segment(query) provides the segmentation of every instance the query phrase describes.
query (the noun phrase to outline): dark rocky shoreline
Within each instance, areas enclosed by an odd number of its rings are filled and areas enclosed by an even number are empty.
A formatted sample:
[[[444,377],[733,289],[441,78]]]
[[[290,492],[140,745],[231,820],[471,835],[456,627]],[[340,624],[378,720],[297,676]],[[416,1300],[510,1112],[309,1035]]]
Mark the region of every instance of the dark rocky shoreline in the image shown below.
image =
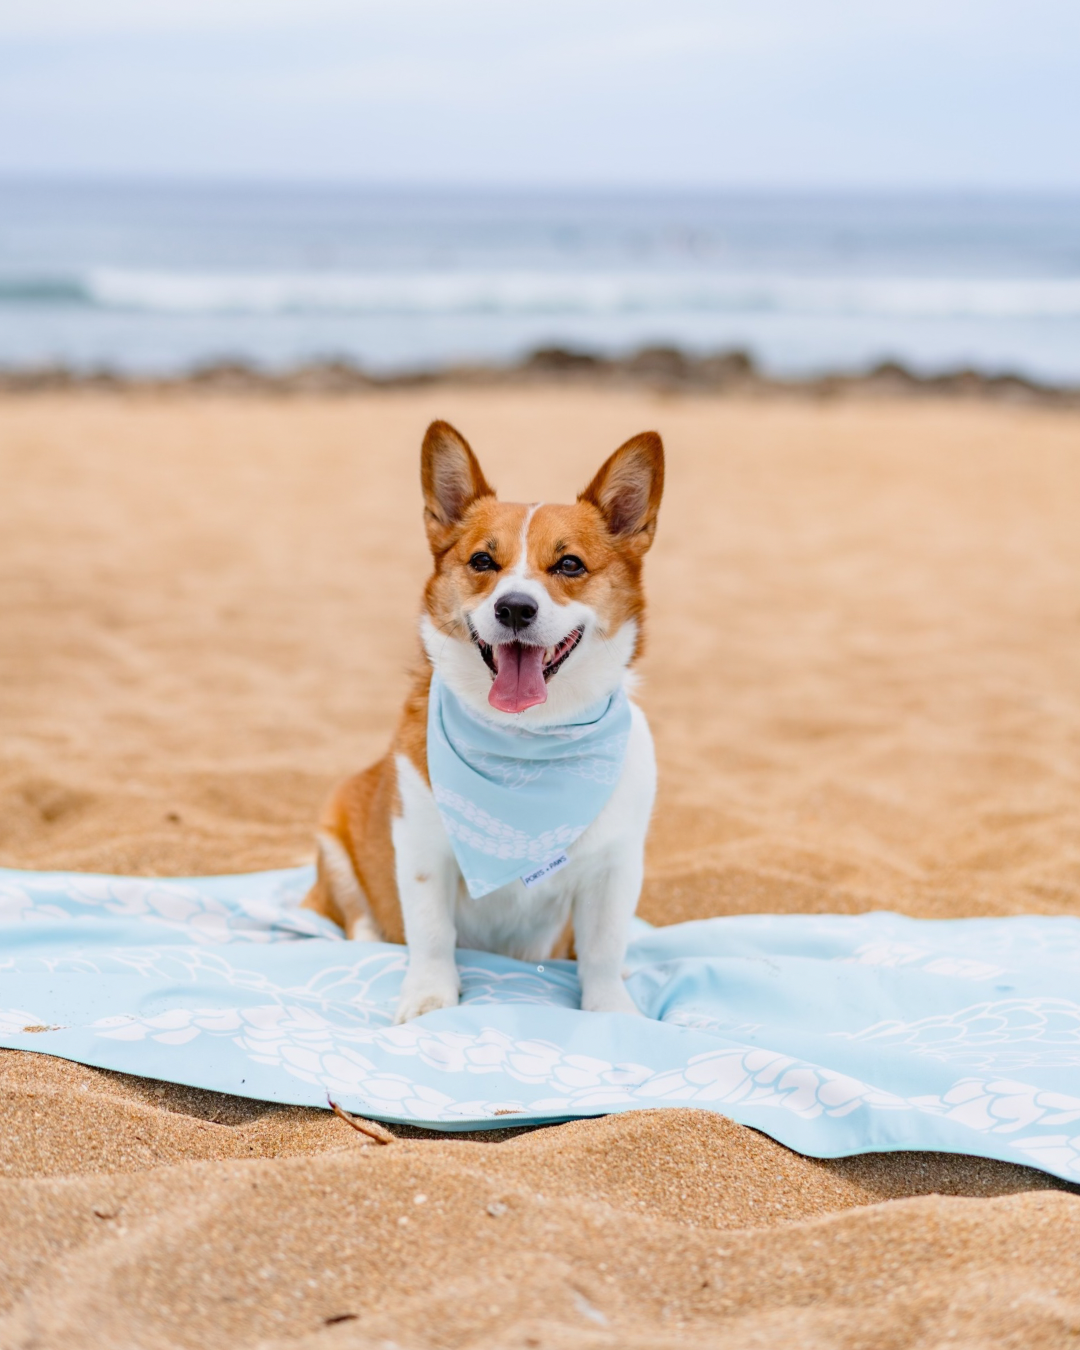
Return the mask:
[[[128,375],[109,370],[83,371],[52,367],[0,370],[0,393],[34,393],[73,390],[127,390],[294,394],[347,394],[360,391],[454,384],[490,387],[548,384],[611,387],[643,387],[661,391],[745,396],[876,397],[933,397],[1066,407],[1080,407],[1080,386],[1052,386],[1015,374],[987,375],[968,368],[921,376],[894,362],[885,362],[865,372],[828,374],[809,378],[775,378],[760,371],[747,353],[738,350],[697,357],[668,347],[647,347],[625,357],[613,358],[551,346],[535,351],[519,362],[505,365],[460,365],[379,376],[341,359],[313,362],[285,371],[265,371],[241,361],[222,360],[170,377]]]

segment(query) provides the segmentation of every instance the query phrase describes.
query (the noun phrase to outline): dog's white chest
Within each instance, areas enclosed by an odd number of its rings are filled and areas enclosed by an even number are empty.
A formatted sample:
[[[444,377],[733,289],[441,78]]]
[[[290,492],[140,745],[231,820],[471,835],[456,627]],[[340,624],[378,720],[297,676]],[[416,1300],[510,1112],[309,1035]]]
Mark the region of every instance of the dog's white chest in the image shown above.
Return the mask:
[[[455,916],[458,947],[494,951],[523,960],[541,961],[549,954],[568,923],[573,893],[564,874],[573,866],[569,865],[559,873],[528,889],[521,882],[513,882],[478,899],[470,897],[463,883],[458,888]]]

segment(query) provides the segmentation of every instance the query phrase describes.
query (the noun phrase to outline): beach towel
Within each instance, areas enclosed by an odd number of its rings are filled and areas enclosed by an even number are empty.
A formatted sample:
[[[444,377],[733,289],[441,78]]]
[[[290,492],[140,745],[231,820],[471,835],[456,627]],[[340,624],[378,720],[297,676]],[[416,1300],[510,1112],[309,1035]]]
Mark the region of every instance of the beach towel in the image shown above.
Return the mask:
[[[434,797],[470,895],[477,899],[520,877],[529,886],[567,862],[566,849],[591,825],[609,799],[622,772],[631,724],[630,704],[622,687],[571,722],[535,728],[511,723],[496,724],[474,712],[449,689],[436,672],[431,679],[427,742],[428,769]]]
[[[689,1107],[717,1111],[815,1158],[910,1149],[961,1153],[1022,1163],[1080,1183],[1080,921],[1062,916],[928,921],[893,915],[736,915],[654,929],[636,921],[630,952],[628,987],[643,1016],[582,1013],[573,962],[528,963],[461,950],[462,1004],[396,1027],[391,1022],[407,955],[399,945],[345,941],[335,925],[297,906],[313,877],[309,868],[234,877],[166,880],[0,871],[0,1046],[53,1054],[90,1065],[268,1101],[326,1107],[329,1099],[360,1115],[448,1130],[547,1122],[646,1108]]]

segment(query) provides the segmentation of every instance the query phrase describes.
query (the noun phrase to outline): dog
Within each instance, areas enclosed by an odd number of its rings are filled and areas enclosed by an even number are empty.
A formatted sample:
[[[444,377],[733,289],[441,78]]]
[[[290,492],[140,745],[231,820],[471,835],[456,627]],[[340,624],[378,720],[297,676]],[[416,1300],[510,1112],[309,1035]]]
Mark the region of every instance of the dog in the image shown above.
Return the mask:
[[[628,932],[642,886],[644,846],[654,800],[657,768],[646,716],[628,699],[643,641],[643,560],[654,539],[664,480],[664,446],[655,431],[634,436],[609,457],[572,505],[499,502],[469,444],[450,424],[437,420],[427,430],[420,453],[424,520],[434,568],[424,590],[420,629],[422,650],[388,755],[335,789],[319,821],[316,881],[303,904],[341,925],[349,938],[407,943],[408,961],[396,1014],[398,1024],[459,1002],[455,947],[485,950],[531,962],[575,954],[584,1010],[632,1014],[638,1011],[622,980]]]

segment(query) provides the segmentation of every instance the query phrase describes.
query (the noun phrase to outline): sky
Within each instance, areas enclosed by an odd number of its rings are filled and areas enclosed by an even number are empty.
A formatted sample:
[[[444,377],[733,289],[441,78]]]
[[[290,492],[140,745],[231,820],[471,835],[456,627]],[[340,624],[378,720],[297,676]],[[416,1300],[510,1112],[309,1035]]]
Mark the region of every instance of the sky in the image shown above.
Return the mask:
[[[463,186],[1032,190],[1080,191],[1080,2],[1074,0],[505,0],[0,0],[0,173],[319,180]]]

